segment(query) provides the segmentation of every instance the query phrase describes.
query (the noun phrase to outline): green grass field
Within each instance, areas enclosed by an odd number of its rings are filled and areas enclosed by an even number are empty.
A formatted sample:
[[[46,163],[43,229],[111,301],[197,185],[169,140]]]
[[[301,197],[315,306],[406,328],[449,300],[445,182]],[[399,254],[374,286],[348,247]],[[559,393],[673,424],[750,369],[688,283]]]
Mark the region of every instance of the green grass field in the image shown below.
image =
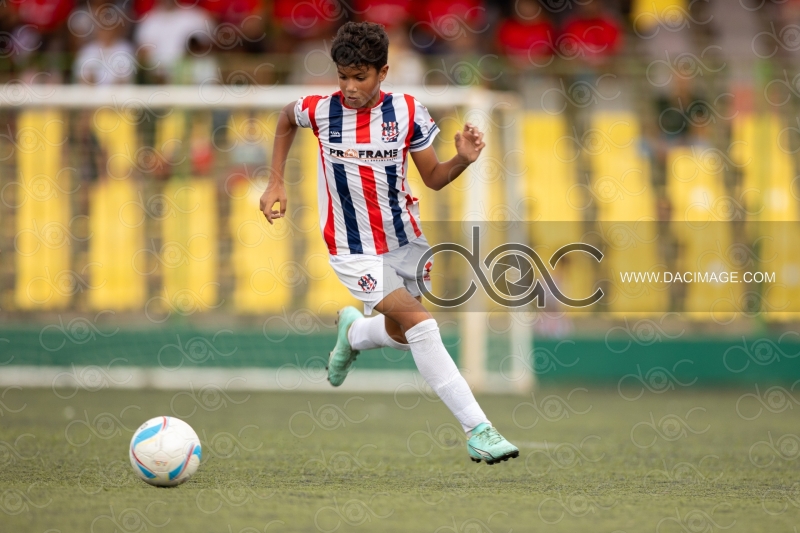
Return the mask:
[[[616,389],[540,389],[534,397],[490,396],[479,398],[494,424],[522,450],[519,459],[492,466],[470,463],[464,448],[464,438],[443,405],[422,395],[266,393],[188,393],[141,391],[82,392],[66,400],[71,391],[7,389],[0,400],[0,530],[4,532],[77,532],[202,531],[228,533],[299,531],[506,532],[510,531],[677,532],[747,531],[796,532],[800,517],[800,412],[792,402],[763,404],[748,390],[647,392],[634,401],[623,399]],[[143,420],[162,414],[177,415],[191,424],[203,440],[203,461],[196,475],[188,483],[173,489],[152,488],[137,479],[129,466],[127,448],[133,431]],[[640,391],[625,392],[630,399]]]

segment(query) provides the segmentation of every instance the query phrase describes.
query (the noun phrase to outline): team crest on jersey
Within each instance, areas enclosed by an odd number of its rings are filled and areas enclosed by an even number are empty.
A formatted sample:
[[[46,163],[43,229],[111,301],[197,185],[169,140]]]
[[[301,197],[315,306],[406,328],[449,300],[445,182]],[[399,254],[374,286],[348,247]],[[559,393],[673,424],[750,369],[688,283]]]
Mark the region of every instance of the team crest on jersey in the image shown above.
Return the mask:
[[[382,122],[382,133],[381,138],[384,143],[392,142],[396,142],[398,138],[399,134],[399,130],[398,125],[396,121],[389,122]]]
[[[369,293],[373,292],[377,286],[377,281],[370,274],[366,274],[359,279],[358,284],[364,292]]]

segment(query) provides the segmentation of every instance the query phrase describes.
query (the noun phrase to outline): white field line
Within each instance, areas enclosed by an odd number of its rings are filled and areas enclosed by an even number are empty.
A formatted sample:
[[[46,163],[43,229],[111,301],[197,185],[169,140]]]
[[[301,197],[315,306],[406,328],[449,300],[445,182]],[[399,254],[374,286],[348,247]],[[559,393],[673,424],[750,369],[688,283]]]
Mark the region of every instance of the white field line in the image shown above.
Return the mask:
[[[355,392],[378,392],[432,394],[416,370],[377,370],[355,369],[342,386],[333,388],[327,381],[325,371],[300,369],[296,367],[270,368],[182,368],[171,370],[155,367],[114,366],[110,367],[90,366],[59,367],[55,366],[10,365],[0,368],[0,387],[48,388],[95,391],[106,388],[126,389],[197,390],[208,387],[226,390],[280,391]],[[488,374],[486,393],[508,394],[510,390],[509,384],[499,375]]]

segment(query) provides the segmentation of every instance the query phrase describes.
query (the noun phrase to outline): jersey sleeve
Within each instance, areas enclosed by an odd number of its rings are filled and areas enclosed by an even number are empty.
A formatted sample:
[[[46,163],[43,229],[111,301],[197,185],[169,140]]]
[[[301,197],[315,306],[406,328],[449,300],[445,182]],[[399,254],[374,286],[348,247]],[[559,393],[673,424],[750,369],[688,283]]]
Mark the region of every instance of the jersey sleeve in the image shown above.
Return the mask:
[[[294,107],[295,117],[298,126],[305,128],[309,128],[313,127],[313,116],[317,102],[321,98],[318,96],[307,96],[298,99]]]
[[[412,152],[423,150],[432,145],[434,139],[439,132],[439,129],[425,106],[424,106],[415,99],[414,101],[415,105],[413,131],[409,146],[409,150]]]

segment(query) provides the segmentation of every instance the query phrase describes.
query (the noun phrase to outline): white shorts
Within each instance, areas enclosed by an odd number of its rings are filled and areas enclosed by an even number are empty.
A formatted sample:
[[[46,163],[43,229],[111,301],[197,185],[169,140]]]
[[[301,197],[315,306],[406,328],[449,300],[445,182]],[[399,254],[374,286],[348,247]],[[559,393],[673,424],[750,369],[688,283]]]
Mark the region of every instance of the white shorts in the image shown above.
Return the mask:
[[[423,235],[406,245],[381,255],[368,255],[358,254],[330,256],[329,262],[339,279],[355,298],[364,303],[364,314],[370,315],[377,304],[393,291],[404,288],[414,297],[422,295],[417,284],[417,279],[421,280],[427,290],[431,290],[430,271],[433,265],[433,256],[424,265],[420,263],[420,258],[430,247]]]

